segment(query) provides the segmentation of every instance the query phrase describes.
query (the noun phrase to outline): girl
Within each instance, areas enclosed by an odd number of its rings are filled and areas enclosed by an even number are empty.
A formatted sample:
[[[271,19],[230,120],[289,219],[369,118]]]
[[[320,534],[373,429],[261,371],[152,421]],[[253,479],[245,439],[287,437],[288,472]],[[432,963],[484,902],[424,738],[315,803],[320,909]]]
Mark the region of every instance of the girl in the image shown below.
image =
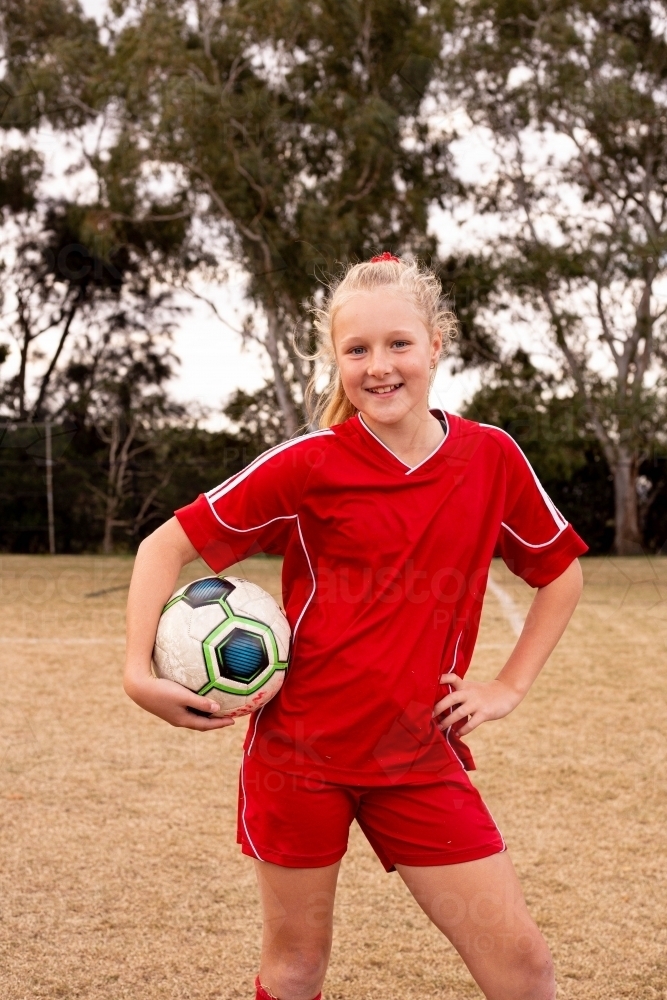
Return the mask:
[[[397,870],[422,909],[455,946],[488,1000],[553,1000],[555,987],[549,950],[527,910],[500,832],[465,772],[475,766],[462,737],[486,721],[507,716],[524,697],[563,632],[581,593],[582,577],[577,559],[587,548],[547,497],[518,446],[501,430],[427,408],[431,375],[455,328],[454,317],[442,308],[440,282],[426,267],[385,254],[349,268],[316,316],[323,354],[331,364],[330,389],[318,406],[319,430],[274,447],[241,472],[179,512],[140,545],[130,590],[125,691],[142,707],[174,725],[205,731],[233,724],[231,719],[201,716],[217,711],[217,705],[151,673],[151,653],[158,620],[182,567],[200,554],[215,573],[257,551],[282,554],[284,606],[293,631],[291,665],[281,693],[250,720],[240,777],[238,837],[243,853],[254,858],[265,919],[256,998],[319,999],[330,951],[335,887],[351,821],[356,819],[387,871]],[[537,591],[521,636],[495,681],[480,683],[463,679],[474,648],[490,561],[495,552]]]

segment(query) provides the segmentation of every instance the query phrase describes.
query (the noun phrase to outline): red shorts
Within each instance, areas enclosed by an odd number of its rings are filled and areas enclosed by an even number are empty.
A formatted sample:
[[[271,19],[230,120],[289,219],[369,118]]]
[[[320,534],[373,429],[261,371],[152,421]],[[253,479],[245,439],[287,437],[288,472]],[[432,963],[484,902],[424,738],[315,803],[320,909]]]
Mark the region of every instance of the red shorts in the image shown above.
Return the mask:
[[[463,769],[424,784],[394,784],[376,787],[343,784],[322,780],[322,775],[304,776],[284,773],[254,757],[244,756],[240,778],[237,840],[246,855],[286,867],[305,868],[327,866],[340,860],[346,851],[350,824],[355,818],[387,872],[397,865],[432,866],[473,861],[505,850],[503,838],[479,794]]]

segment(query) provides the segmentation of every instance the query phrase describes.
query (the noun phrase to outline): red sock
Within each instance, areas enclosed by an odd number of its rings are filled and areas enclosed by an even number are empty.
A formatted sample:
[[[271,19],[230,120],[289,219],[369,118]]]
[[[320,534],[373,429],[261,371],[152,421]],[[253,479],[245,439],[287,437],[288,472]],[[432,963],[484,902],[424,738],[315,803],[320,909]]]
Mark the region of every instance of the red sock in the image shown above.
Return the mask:
[[[279,1000],[275,996],[263,987],[260,982],[259,976],[257,976],[255,980],[256,992],[256,1000]],[[321,992],[312,1000],[321,1000]]]

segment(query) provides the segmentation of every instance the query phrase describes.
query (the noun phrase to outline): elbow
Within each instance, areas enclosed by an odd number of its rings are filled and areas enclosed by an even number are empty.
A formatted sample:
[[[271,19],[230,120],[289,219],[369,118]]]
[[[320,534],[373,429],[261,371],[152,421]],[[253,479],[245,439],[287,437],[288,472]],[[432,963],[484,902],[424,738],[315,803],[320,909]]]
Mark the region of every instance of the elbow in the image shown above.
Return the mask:
[[[138,703],[137,696],[137,690],[138,690],[136,682],[131,673],[126,669],[123,676],[122,683],[123,691],[133,702]]]
[[[124,673],[122,681],[122,685],[124,693],[132,700],[134,700],[132,694],[132,687],[131,680],[127,674],[128,673]]]

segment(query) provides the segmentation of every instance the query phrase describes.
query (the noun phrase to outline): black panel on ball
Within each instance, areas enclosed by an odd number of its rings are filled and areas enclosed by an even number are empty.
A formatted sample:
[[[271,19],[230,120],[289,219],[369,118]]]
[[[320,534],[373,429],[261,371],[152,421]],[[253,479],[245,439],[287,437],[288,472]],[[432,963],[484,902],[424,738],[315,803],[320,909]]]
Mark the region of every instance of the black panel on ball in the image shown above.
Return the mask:
[[[214,603],[228,596],[235,588],[231,582],[226,579],[217,577],[212,577],[194,581],[184,592],[183,599],[191,606],[195,608]]]
[[[216,655],[220,669],[221,676],[242,683],[248,683],[255,679],[268,665],[269,661],[263,638],[259,635],[247,631],[241,628],[234,628],[224,640],[216,649]]]

